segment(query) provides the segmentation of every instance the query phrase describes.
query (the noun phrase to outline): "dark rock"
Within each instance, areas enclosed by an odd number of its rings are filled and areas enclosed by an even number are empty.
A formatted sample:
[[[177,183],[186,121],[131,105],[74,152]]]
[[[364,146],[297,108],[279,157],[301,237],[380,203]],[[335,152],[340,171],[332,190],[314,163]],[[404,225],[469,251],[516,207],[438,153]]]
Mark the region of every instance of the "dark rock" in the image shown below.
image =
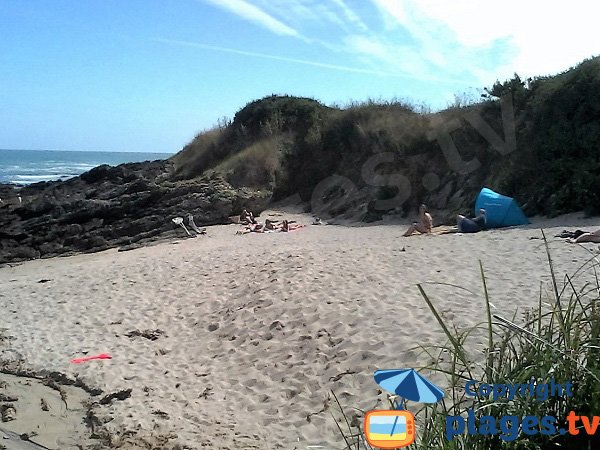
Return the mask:
[[[2,422],[7,422],[11,421],[16,420],[16,410],[13,404],[9,403],[8,404],[4,404],[0,405],[0,418]]]
[[[33,248],[22,246],[12,248],[9,253],[9,258],[12,260],[25,260],[38,258],[40,255],[40,251]]]
[[[141,244],[133,243],[118,248],[118,252],[122,252],[129,251],[140,248],[143,246]]]
[[[432,196],[427,202],[430,207],[437,209],[443,209],[447,207],[449,198],[452,193],[454,189],[454,183],[455,182],[451,181],[447,183]]]
[[[177,181],[171,177],[172,165],[168,160],[126,164],[115,167],[104,165],[69,180],[35,184],[16,190],[13,186],[0,185],[1,196],[8,203],[0,206],[0,264],[10,262],[82,252],[92,252],[120,246],[123,251],[152,241],[187,237],[182,229],[172,223],[171,218],[192,214],[198,226],[228,223],[228,217],[245,207],[251,209],[257,214],[266,208],[270,198],[270,193],[261,193],[247,188],[235,189],[221,177],[215,176]],[[20,205],[15,199],[20,194],[24,200]]]
[[[166,333],[162,330],[158,329],[152,330],[145,330],[141,331],[136,329],[129,332],[124,335],[130,338],[139,337],[143,337],[147,339],[152,341],[157,340],[161,336]]]
[[[113,393],[109,394],[102,398],[99,402],[101,405],[105,405],[109,404],[114,400],[118,400],[123,401],[131,397],[132,389],[125,389],[127,390],[123,390]]]

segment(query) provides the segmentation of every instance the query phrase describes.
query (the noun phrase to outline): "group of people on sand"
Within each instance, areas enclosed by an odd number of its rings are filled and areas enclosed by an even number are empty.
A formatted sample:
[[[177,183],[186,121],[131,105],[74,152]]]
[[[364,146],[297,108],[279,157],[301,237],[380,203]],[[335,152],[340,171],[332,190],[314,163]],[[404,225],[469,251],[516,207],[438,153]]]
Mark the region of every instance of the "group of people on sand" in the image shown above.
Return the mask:
[[[280,222],[274,220],[266,219],[264,224],[259,223],[251,212],[250,213],[245,208],[240,216],[240,222],[245,225],[244,229],[237,232],[236,234],[245,234],[253,232],[257,233],[274,232],[276,231],[285,232],[293,231],[300,228],[304,227],[304,225],[285,219]]]
[[[456,220],[458,232],[463,233],[474,233],[485,230],[487,221],[486,216],[486,211],[482,208],[477,216],[473,218],[468,218],[462,215],[457,216]],[[404,236],[409,236],[417,232],[421,234],[428,234],[432,232],[433,224],[433,219],[425,204],[421,204],[419,208],[419,220],[414,222],[407,230],[404,234]]]
[[[458,233],[476,233],[485,230],[487,223],[486,210],[482,208],[477,216],[472,218],[468,218],[462,215],[458,215],[456,219],[457,229]],[[431,214],[429,213],[426,205],[421,204],[419,208],[419,218],[405,231],[404,236],[409,236],[417,232],[421,234],[431,234],[433,226],[433,220]],[[565,231],[557,237],[568,237],[567,242],[572,243],[583,243],[587,242],[596,243],[600,243],[600,229],[593,232],[586,232],[578,230],[572,233]]]

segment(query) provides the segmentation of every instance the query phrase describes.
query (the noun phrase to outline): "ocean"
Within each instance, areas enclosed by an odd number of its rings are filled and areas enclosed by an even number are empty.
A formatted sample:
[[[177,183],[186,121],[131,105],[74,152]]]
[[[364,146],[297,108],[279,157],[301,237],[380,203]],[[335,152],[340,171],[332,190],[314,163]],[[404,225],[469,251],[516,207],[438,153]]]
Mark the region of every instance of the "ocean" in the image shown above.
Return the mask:
[[[116,165],[129,162],[137,162],[149,160],[165,159],[173,155],[169,153],[119,152],[85,151],[26,150],[0,150],[0,183],[20,185],[25,185],[37,182],[71,178],[102,164]]]

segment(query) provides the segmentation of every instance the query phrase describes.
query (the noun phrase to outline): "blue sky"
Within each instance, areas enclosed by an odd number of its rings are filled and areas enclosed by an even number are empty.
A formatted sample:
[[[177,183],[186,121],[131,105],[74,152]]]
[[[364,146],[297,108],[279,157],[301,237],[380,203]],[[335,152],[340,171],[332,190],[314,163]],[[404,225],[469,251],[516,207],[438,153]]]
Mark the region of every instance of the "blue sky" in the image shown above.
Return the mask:
[[[232,116],[249,101],[274,93],[313,97],[327,104],[374,98],[402,98],[441,109],[458,94],[478,95],[476,90],[517,73],[526,76],[556,73],[600,52],[600,28],[596,23],[600,7],[584,0],[533,2],[506,0],[500,2],[465,0],[29,0],[0,0],[0,148],[172,152],[180,150],[195,134],[216,124],[219,118]]]

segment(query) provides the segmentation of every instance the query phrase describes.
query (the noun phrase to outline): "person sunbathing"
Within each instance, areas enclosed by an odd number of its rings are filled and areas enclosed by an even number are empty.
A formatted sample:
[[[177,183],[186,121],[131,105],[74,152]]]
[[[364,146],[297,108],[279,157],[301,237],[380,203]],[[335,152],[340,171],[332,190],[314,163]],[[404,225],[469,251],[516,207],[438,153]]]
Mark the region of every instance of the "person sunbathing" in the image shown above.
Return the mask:
[[[279,226],[276,222],[269,219],[266,219],[265,221],[265,225],[264,227],[265,231],[274,231],[280,228],[280,224]]]
[[[433,225],[432,217],[427,211],[427,206],[421,203],[419,210],[419,221],[412,224],[407,230],[404,234],[405,237],[409,236],[418,231],[421,234],[427,234],[431,233]]]
[[[282,222],[281,231],[286,232],[293,231],[300,228],[304,227],[304,225],[295,223],[291,223],[287,220],[283,220]]]
[[[247,234],[253,232],[259,233],[263,233],[264,231],[264,227],[262,224],[258,223],[254,224],[250,223],[245,226],[243,230],[238,230],[235,235],[242,235]]]
[[[457,215],[457,221],[458,231],[461,233],[475,233],[481,231],[485,229],[487,220],[486,216],[486,212],[483,208],[479,210],[479,215],[472,219],[467,218],[461,215]]]
[[[600,229],[597,230],[589,233],[584,233],[579,236],[576,238],[571,238],[567,239],[567,242],[572,243],[583,243],[585,242],[600,243]]]

